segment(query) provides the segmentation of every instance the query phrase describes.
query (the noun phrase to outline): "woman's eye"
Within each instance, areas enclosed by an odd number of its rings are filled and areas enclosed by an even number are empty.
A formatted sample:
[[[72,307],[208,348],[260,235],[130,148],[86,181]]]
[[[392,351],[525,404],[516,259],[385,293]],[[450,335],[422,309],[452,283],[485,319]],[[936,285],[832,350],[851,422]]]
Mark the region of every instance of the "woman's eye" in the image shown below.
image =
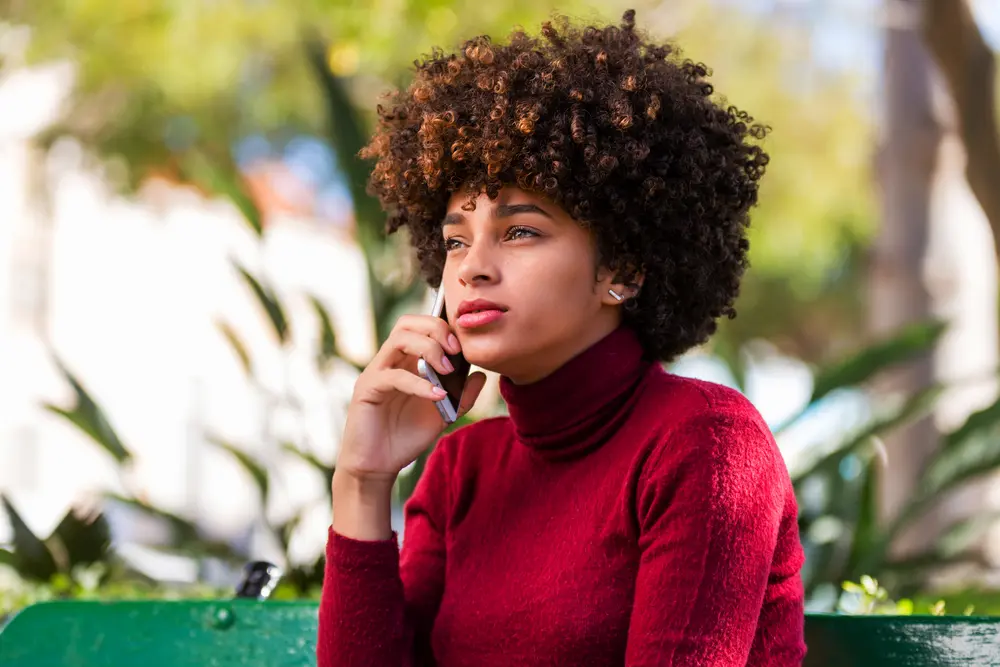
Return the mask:
[[[462,245],[461,241],[455,238],[449,238],[444,240],[444,246],[446,253],[456,249],[460,248]]]
[[[528,228],[522,227],[511,227],[507,233],[507,239],[514,240],[532,237],[538,235],[536,232]]]

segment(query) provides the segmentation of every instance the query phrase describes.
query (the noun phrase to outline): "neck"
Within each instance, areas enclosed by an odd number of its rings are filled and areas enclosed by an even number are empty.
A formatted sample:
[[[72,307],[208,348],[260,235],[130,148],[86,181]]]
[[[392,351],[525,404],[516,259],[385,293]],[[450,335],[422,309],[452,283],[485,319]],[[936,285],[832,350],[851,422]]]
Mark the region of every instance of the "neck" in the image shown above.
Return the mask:
[[[582,455],[603,443],[613,434],[628,413],[635,391],[652,364],[644,358],[638,338],[628,326],[621,325],[536,382],[518,383],[506,376],[501,378],[500,388],[507,405],[519,441],[546,458],[559,459]]]

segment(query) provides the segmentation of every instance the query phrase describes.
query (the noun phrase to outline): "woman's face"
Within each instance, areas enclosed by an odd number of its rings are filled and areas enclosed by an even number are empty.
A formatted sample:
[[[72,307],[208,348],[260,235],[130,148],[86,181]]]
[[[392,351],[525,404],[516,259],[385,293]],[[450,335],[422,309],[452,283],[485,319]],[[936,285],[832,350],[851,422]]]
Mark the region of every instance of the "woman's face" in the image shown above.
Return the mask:
[[[461,210],[469,195],[459,191],[450,198],[442,229],[447,256],[442,279],[448,317],[459,338],[466,358],[473,364],[502,374],[521,384],[539,380],[614,330],[620,322],[620,309],[608,290],[613,284],[607,271],[596,272],[596,249],[592,236],[560,207],[542,196],[507,186],[494,202],[484,193],[477,196],[475,211]]]

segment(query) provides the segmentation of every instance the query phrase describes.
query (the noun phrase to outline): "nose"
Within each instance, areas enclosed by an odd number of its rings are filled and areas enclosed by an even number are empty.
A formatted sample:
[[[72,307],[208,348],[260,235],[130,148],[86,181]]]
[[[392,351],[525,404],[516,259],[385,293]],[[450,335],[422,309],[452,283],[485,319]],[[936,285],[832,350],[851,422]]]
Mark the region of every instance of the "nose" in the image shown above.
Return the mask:
[[[471,286],[494,282],[497,280],[499,274],[493,246],[486,235],[480,234],[468,247],[457,270],[457,276],[460,283],[464,286]]]

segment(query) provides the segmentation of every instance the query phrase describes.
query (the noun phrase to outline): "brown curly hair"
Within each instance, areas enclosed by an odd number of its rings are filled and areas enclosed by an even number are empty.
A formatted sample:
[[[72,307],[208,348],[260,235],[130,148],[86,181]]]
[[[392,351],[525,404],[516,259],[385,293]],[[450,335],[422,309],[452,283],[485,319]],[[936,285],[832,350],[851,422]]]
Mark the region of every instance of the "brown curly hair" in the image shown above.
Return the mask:
[[[464,188],[496,198],[503,185],[513,185],[551,198],[594,235],[601,265],[617,272],[626,283],[642,273],[642,292],[625,312],[625,321],[636,331],[648,356],[666,361],[709,339],[720,316],[735,317],[733,305],[747,264],[749,209],[755,204],[768,156],[753,140],[762,140],[768,130],[739,109],[714,103],[706,65],[681,59],[675,45],[652,42],[635,27],[634,10],[625,11],[620,26],[577,28],[564,16],[543,24],[539,38],[516,29],[506,46],[494,44],[486,34],[467,40],[456,54],[436,49],[415,63],[415,79],[407,90],[388,93],[388,106],[378,105],[379,127],[360,157],[377,159],[368,187],[388,212],[388,232],[407,226],[426,280],[438,286],[446,256],[440,229],[450,195]],[[475,193],[463,207],[473,209]]]

